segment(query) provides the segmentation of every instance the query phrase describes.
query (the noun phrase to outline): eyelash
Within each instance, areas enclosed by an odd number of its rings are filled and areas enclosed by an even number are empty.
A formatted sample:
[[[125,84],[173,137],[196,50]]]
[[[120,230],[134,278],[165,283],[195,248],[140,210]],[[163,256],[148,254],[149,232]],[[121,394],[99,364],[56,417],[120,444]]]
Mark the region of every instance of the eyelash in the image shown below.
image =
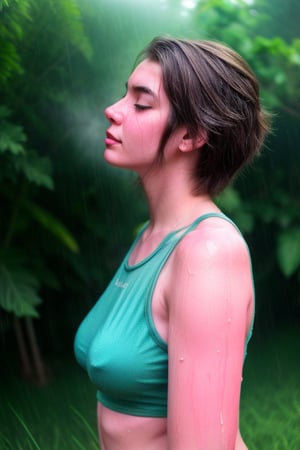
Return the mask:
[[[134,106],[137,110],[142,111],[149,109],[151,109],[151,106],[142,105],[138,104],[134,104]]]

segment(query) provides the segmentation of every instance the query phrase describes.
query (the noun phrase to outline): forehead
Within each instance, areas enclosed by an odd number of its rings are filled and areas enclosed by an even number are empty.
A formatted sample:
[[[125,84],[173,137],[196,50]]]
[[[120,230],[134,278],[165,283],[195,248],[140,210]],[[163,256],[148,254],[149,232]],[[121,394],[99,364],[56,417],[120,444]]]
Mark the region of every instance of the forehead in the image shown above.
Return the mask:
[[[145,59],[138,65],[132,73],[128,81],[128,88],[134,88],[137,86],[143,86],[150,89],[159,97],[166,97],[163,85],[162,71],[159,63],[154,62],[147,59]]]

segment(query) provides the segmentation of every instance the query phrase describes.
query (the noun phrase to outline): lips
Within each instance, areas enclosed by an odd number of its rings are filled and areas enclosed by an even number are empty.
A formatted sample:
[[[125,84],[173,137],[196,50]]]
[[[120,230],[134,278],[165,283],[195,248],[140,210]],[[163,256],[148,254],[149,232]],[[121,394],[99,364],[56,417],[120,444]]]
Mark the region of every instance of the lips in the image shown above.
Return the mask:
[[[118,143],[122,142],[114,136],[114,135],[107,131],[106,134],[105,144],[108,145],[120,144]]]

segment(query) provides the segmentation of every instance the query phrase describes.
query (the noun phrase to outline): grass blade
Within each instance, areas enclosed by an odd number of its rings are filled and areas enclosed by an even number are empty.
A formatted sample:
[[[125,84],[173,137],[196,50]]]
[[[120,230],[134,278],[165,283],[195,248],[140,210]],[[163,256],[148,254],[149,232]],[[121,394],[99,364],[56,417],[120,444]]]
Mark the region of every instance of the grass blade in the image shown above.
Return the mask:
[[[34,446],[37,450],[42,450],[39,446],[26,424],[22,418],[17,412],[10,404],[9,407],[15,416],[18,420],[22,427],[23,427],[27,434]]]

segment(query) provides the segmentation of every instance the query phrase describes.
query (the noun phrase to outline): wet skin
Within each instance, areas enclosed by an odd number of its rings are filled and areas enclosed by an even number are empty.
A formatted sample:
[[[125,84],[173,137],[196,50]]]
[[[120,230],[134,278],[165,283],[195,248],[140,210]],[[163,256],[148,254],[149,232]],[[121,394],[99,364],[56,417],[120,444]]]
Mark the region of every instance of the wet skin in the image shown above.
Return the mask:
[[[152,299],[152,314],[157,331],[168,344],[169,362],[168,418],[151,418],[126,415],[108,409],[99,404],[97,408],[99,433],[102,450],[246,450],[238,430],[238,417],[245,339],[251,322],[253,310],[253,290],[249,254],[244,241],[236,229],[230,224],[219,218],[213,218],[202,223],[181,241],[160,274]],[[197,216],[219,210],[207,195],[193,196],[190,172],[197,156],[186,129],[181,128],[172,135],[166,146],[164,163],[152,170],[160,140],[170,112],[170,104],[163,87],[160,65],[146,60],[137,67],[129,79],[126,95],[119,101],[106,109],[105,113],[109,123],[106,137],[105,160],[112,165],[136,171],[140,177],[147,197],[150,214],[150,225],[138,243],[132,255],[131,265],[141,261],[155,249],[168,232],[190,224]]]
[[[98,404],[98,426],[103,450],[123,450],[127,449],[164,450],[204,449],[219,450],[243,450],[247,449],[238,432],[238,407],[240,383],[237,378],[241,376],[243,357],[243,347],[238,343],[243,343],[245,334],[250,325],[252,313],[252,291],[248,255],[241,238],[236,231],[219,219],[214,219],[203,224],[182,242],[161,273],[153,297],[153,316],[156,327],[163,339],[176,341],[169,342],[170,352],[170,370],[174,373],[174,393],[170,387],[170,411],[169,420],[164,418],[147,418],[131,416],[112,411]],[[230,361],[232,367],[227,367],[228,374],[223,370],[215,380],[210,380],[217,395],[212,395],[210,383],[203,385],[202,393],[198,397],[192,392],[188,392],[187,387],[193,383],[195,360],[194,349],[188,351],[181,348],[185,343],[173,337],[168,327],[172,326],[168,312],[171,308],[168,303],[172,300],[175,307],[178,301],[182,302],[182,295],[178,295],[169,283],[174,277],[179,280],[185,278],[183,289],[194,290],[194,279],[199,277],[204,285],[202,277],[207,278],[210,273],[214,279],[216,272],[220,272],[220,266],[224,266],[223,276],[218,275],[221,290],[227,290],[230,285],[234,283],[236,292],[229,300],[231,312],[230,323],[227,312],[222,310],[221,302],[215,301],[215,308],[221,310],[215,321],[220,321],[218,329],[223,330],[225,326],[233,332],[228,331],[227,340],[232,341],[234,363]],[[202,357],[201,363],[206,365],[206,370],[218,374],[220,362],[219,354],[226,353],[226,347],[220,340],[224,338],[210,331],[214,318],[210,318],[213,298],[210,287],[201,285],[201,295],[209,294],[209,302],[197,312],[194,305],[186,314],[197,318],[197,322],[203,321],[200,334],[210,338],[211,343],[201,350],[201,344],[198,344]],[[133,256],[132,264],[144,258],[151,252],[163,235],[158,234],[152,239],[146,237]],[[191,248],[198,248],[204,246],[206,254],[202,262],[206,265],[205,273],[201,274],[191,255]],[[203,434],[199,432],[198,423],[210,421],[214,436],[219,436],[216,440],[202,446],[198,442],[206,439],[206,429]],[[228,260],[229,253],[220,249],[225,235],[228,247],[235,248],[235,268]],[[202,401],[210,404],[212,408],[210,419],[204,416],[209,413],[207,407],[192,412],[201,397]],[[242,298],[246,292],[250,297],[233,312],[233,307],[238,297]],[[224,383],[228,385],[227,392],[223,393],[226,404],[222,404],[218,390],[224,389]],[[180,438],[185,428],[189,430],[190,436],[185,437],[184,442]],[[196,370],[196,377],[208,378],[201,370]],[[223,376],[232,378],[235,382],[221,382]],[[225,441],[231,442],[230,446],[223,442],[223,435],[229,431]],[[193,320],[188,316],[188,326],[193,328]],[[173,429],[173,438],[167,431],[167,427]],[[224,411],[224,417],[220,420],[220,408]],[[186,269],[181,276],[177,273],[183,270],[183,264]],[[182,366],[186,366],[186,372],[180,373]],[[212,351],[212,358],[207,355],[208,351]],[[190,411],[183,415],[181,410]],[[176,380],[180,376],[178,388]],[[196,325],[197,333],[200,325]],[[217,296],[221,292],[217,289]],[[217,315],[213,310],[213,316]],[[227,429],[227,417],[229,424]]]

